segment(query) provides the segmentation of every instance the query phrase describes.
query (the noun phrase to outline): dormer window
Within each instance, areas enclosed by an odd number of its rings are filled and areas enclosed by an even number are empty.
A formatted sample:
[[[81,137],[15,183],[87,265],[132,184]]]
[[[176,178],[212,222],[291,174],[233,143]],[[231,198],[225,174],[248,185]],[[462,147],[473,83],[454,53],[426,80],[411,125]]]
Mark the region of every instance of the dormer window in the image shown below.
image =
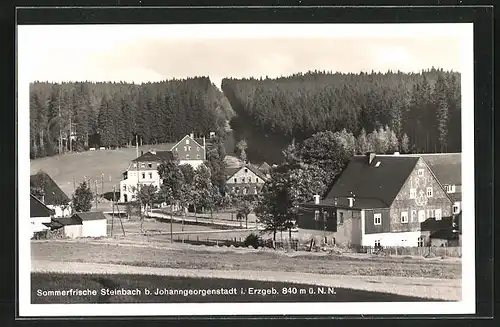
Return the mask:
[[[447,193],[455,193],[455,185],[446,185],[445,188]]]
[[[379,167],[381,163],[382,162],[378,161],[375,166],[375,167]]]
[[[418,177],[423,177],[424,175],[424,169],[418,169],[418,173],[417,171]]]

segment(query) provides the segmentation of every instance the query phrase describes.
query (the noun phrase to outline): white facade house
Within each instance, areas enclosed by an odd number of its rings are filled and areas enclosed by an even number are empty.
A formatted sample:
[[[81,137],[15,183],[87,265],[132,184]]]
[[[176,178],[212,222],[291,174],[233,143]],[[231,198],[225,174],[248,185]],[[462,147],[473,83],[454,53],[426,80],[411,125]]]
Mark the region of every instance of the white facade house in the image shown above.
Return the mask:
[[[162,162],[172,160],[176,157],[179,161],[179,165],[188,164],[195,169],[204,163],[206,159],[206,143],[205,138],[195,138],[193,134],[184,136],[178,143],[170,144],[167,151],[161,151],[151,150],[142,154],[137,158],[132,161],[127,170],[123,174],[123,179],[120,183],[120,202],[124,203],[136,200],[137,189],[144,185],[153,185],[159,188],[161,184],[161,179],[158,173],[158,167]]]
[[[61,217],[70,217],[72,214],[71,200],[61,189],[53,179],[47,174],[43,172],[38,173],[30,176],[30,186],[36,193],[31,193],[35,196],[50,209],[54,210],[54,217],[58,218]]]
[[[47,204],[47,207],[53,210],[54,210],[54,216],[55,218],[70,217],[72,214],[72,208],[70,204],[66,205],[53,205]]]

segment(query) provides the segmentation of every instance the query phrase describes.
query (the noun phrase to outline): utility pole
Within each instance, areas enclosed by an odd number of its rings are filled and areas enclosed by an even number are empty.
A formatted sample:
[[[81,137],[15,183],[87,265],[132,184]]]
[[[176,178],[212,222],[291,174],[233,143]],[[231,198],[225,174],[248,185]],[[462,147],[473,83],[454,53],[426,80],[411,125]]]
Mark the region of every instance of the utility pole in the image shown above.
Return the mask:
[[[104,197],[104,190],[103,186],[104,180],[104,175],[105,174],[101,173],[101,193],[102,193],[101,197]]]
[[[96,211],[98,207],[98,201],[97,196],[98,192],[97,185],[97,180],[93,181],[95,182],[95,201]]]
[[[139,156],[138,140],[137,134],[135,135],[136,151],[136,158],[140,157]]]
[[[115,211],[114,213],[115,203],[115,187],[113,184],[113,196],[112,211],[112,215],[111,232],[111,236],[113,236],[114,221],[114,217]]]
[[[75,178],[73,175],[73,186],[74,192],[72,193],[75,193],[76,189],[76,185]]]

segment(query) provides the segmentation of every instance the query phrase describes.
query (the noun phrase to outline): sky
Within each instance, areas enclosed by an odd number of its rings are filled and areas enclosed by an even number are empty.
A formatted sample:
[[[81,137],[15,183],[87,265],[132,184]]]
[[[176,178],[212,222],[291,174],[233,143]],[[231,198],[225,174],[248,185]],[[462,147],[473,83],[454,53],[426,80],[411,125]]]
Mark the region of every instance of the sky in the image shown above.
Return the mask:
[[[137,83],[198,76],[209,76],[218,87],[224,77],[277,77],[316,69],[321,70],[347,72],[400,70],[407,72],[436,67],[460,72],[462,63],[463,29],[468,24],[409,24],[345,25],[335,24],[253,25],[100,25],[18,26],[18,50],[19,62],[30,81],[124,81]]]

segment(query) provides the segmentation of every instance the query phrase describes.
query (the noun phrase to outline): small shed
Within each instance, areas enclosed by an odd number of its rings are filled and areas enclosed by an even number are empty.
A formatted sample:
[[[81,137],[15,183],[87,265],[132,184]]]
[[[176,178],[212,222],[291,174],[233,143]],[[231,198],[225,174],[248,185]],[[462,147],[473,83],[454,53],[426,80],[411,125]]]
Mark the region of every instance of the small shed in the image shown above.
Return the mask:
[[[51,230],[63,228],[65,238],[66,237],[74,238],[83,237],[99,237],[107,235],[107,222],[106,218],[102,212],[79,212],[67,218],[54,218],[51,224]]]
[[[99,237],[107,235],[107,221],[105,215],[101,212],[81,212],[75,213],[72,217],[78,218],[82,223],[82,230],[81,237]]]

